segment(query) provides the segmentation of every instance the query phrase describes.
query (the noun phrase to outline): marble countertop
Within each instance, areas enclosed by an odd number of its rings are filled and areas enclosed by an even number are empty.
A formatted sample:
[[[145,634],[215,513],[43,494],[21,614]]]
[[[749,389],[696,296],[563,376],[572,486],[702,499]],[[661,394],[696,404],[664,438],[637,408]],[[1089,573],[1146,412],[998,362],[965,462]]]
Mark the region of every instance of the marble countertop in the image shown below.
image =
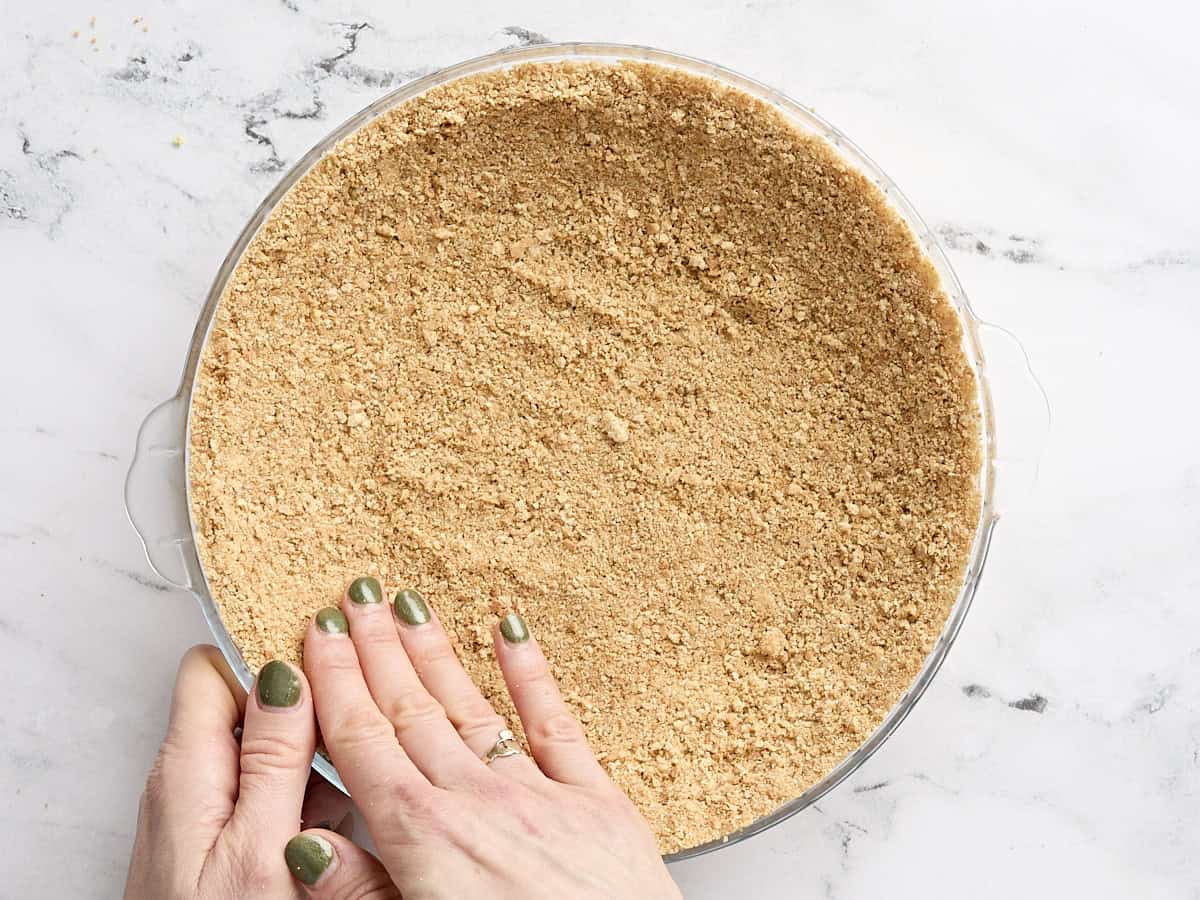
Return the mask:
[[[0,331],[0,559],[7,598],[0,610],[0,666],[9,699],[0,707],[1,897],[119,896],[141,784],[163,729],[176,660],[207,633],[194,600],[159,583],[121,509],[122,485],[138,424],[152,406],[174,392],[194,320],[220,261],[248,216],[287,166],[343,118],[393,87],[450,63],[508,46],[547,40],[604,40],[648,44],[715,60],[782,89],[842,127],[893,176],[942,237],[979,314],[1020,335],[1053,403],[1053,425],[1033,491],[1001,521],[976,604],[942,671],[913,714],[875,757],[818,805],[754,840],[674,867],[688,897],[1200,897],[1200,430],[1194,412],[1200,309],[1200,230],[1194,169],[1200,126],[1195,6],[1152,2],[903,3],[655,2],[467,4],[292,0],[183,4],[159,0],[6,4],[0,27],[0,244],[5,326]]]

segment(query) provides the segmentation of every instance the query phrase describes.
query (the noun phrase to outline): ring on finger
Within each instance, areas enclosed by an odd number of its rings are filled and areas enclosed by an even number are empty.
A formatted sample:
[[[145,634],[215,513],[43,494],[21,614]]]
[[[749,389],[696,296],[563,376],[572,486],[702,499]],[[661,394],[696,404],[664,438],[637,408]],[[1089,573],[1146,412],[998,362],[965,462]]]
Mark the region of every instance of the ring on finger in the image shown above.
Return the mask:
[[[498,734],[498,738],[491,748],[481,757],[486,764],[490,765],[494,760],[524,754],[510,729],[502,729]]]

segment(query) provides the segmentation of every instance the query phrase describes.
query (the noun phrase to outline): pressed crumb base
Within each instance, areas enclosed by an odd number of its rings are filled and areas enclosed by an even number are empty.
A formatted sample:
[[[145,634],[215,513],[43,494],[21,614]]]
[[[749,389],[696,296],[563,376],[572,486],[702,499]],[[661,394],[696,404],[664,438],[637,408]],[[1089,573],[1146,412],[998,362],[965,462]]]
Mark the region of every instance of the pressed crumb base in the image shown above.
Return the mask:
[[[766,105],[708,80],[647,64],[542,63],[466,78],[407,102],[345,139],[292,189],[245,252],[219,308],[193,395],[191,492],[205,570],[224,622],[253,669],[273,657],[298,660],[306,621],[359,574],[422,591],[448,625],[464,663],[504,716],[516,721],[492,658],[490,629],[497,616],[516,609],[529,621],[605,767],[645,813],[666,852],[697,845],[748,824],[811,787],[874,730],[916,677],[958,594],[979,510],[980,441],[973,375],[961,348],[960,324],[914,239],[869,182]]]

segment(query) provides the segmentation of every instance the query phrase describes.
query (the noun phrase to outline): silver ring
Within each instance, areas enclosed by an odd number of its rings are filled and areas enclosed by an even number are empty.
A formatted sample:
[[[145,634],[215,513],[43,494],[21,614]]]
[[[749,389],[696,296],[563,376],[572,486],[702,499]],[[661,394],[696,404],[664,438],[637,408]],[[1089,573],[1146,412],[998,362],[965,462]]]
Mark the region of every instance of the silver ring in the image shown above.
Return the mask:
[[[481,757],[485,763],[490,765],[494,760],[523,754],[512,732],[507,729],[503,729],[498,733],[498,738],[494,745]]]

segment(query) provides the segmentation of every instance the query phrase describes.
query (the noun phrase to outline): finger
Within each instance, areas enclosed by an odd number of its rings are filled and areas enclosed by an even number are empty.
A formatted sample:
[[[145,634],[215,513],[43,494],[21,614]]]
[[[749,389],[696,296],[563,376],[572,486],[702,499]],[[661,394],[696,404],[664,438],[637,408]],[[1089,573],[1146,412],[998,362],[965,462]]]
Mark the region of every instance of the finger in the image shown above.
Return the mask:
[[[314,772],[309,777],[301,815],[301,828],[325,828],[336,830],[349,813],[351,805],[350,797],[324,780],[322,776]]]
[[[276,660],[267,663],[259,673],[250,696],[247,700],[241,741],[239,791],[236,807],[230,822],[231,842],[243,842],[252,837],[255,845],[281,847],[299,827],[301,812],[315,748],[315,725],[310,691],[303,673],[291,664]]]
[[[539,646],[521,617],[510,613],[496,627],[495,640],[497,659],[536,762],[546,775],[560,782],[584,785],[611,783],[590,748],[581,726],[563,700]]]
[[[244,695],[217,648],[205,644],[190,648],[181,661],[173,692],[169,724],[153,777],[162,782],[162,801],[167,806],[185,811],[188,821],[214,822],[222,826],[233,810],[237,795],[239,745],[234,733],[241,719]]]
[[[350,641],[347,619],[338,608],[329,607],[320,611],[310,624],[304,644],[304,667],[310,677],[317,717],[326,749],[352,797],[366,798],[361,807],[369,817],[377,798],[385,802],[397,792],[411,797],[430,787],[397,741],[394,728],[379,709],[369,691],[361,671],[354,644]]]
[[[443,627],[419,593],[413,590],[401,590],[395,597],[394,604],[401,641],[420,680],[433,698],[438,702],[466,745],[477,758],[482,757],[497,742],[500,732],[508,726],[495,711],[463,668]],[[489,767],[521,780],[537,779],[541,777],[534,762],[524,755],[496,759]]]
[[[399,900],[400,895],[382,864],[373,856],[337,833],[327,830],[309,830],[296,835],[287,843],[284,854],[287,865],[295,879],[304,885],[307,896],[323,900]]]
[[[467,748],[446,716],[445,712],[420,681],[399,638],[391,610],[384,602],[378,581],[372,578],[359,578],[351,585],[342,604],[350,626],[350,633],[368,688],[378,707],[392,724],[397,738],[416,766],[434,785],[447,786],[479,776],[483,764]]]
[[[226,664],[215,647],[201,645],[191,648],[181,661],[174,687],[168,728],[139,805],[138,834],[134,849],[134,861],[141,857],[164,856],[175,860],[180,878],[198,880],[204,859],[233,813],[237,794],[239,744],[233,733],[240,719],[239,702],[240,688],[235,692],[225,678]]]

